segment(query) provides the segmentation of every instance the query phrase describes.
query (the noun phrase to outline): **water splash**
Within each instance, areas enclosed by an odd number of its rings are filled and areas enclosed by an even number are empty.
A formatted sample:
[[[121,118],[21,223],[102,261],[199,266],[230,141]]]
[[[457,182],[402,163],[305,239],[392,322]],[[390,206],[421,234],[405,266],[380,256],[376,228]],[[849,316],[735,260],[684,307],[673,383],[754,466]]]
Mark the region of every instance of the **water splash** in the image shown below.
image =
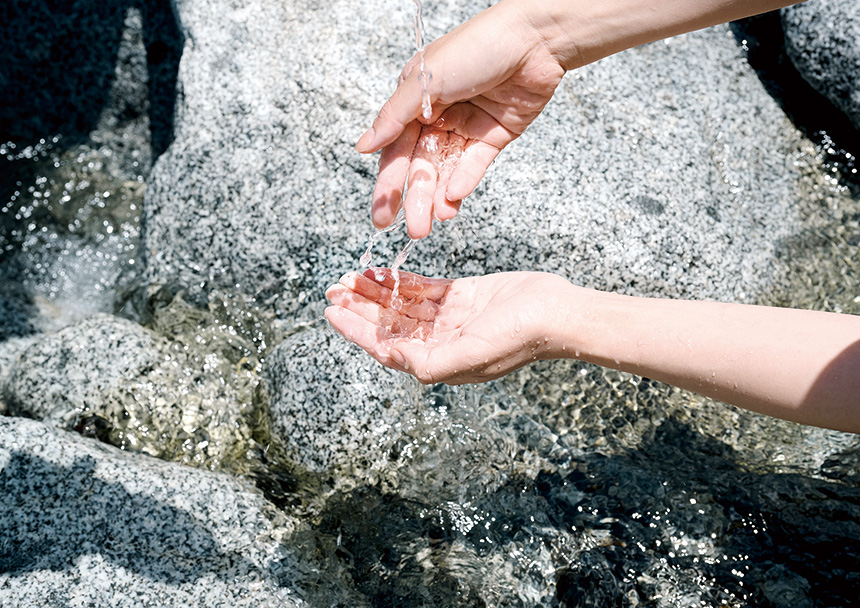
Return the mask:
[[[411,239],[397,255],[391,267],[391,270],[395,280],[392,296],[391,304],[393,309],[397,311],[401,310],[403,302],[399,296],[400,276],[399,268],[405,263],[410,253],[414,249],[417,239]],[[373,256],[372,251],[373,247],[382,235],[393,231],[406,222],[404,210],[401,209],[397,217],[393,223],[387,227],[382,229],[378,229],[370,236],[366,250],[359,259],[361,266],[368,269],[372,266]],[[376,272],[375,276],[377,281],[383,281],[384,275],[380,272]]]
[[[391,268],[395,281],[394,287],[392,291],[391,307],[395,310],[399,311],[402,307],[403,303],[402,299],[399,294],[400,280],[400,274],[399,269],[405,262],[418,240],[416,239],[411,239],[398,254],[395,259],[395,261]]]

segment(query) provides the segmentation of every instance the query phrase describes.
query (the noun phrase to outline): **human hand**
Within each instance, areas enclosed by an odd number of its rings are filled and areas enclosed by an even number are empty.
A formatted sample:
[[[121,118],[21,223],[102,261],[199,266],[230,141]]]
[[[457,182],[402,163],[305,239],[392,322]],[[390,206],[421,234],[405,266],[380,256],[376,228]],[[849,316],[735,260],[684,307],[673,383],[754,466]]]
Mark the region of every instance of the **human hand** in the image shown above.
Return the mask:
[[[425,71],[433,76],[427,85],[433,112],[428,119],[421,114],[423,93],[420,53],[413,57],[402,71],[396,91],[384,105],[370,128],[360,139],[356,147],[359,152],[370,153],[382,149],[377,183],[373,194],[372,217],[377,229],[391,225],[403,203],[409,236],[417,240],[430,234],[433,219],[446,220],[456,216],[462,199],[472,192],[489,166],[501,150],[524,132],[549,101],[565,72],[558,58],[550,51],[520,3],[511,0],[499,3],[427,46],[424,52]],[[407,196],[402,200],[408,175]]]
[[[500,377],[534,360],[559,356],[565,347],[553,336],[553,328],[560,326],[560,316],[564,315],[559,296],[573,287],[563,278],[547,273],[525,272],[502,273],[454,280],[429,278],[401,271],[397,298],[393,296],[395,281],[392,270],[377,268],[360,273],[349,273],[325,293],[333,305],[326,310],[326,317],[335,329],[362,348],[383,365],[410,373],[424,384],[443,382],[449,384],[479,383]]]

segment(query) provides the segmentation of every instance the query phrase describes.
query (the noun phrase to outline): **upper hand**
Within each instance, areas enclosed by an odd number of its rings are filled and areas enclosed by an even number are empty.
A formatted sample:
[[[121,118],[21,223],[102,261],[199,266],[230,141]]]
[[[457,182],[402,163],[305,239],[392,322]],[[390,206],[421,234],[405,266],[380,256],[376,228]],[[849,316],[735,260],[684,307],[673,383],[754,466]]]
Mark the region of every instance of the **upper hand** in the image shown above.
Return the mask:
[[[553,334],[562,313],[557,296],[571,287],[569,283],[557,275],[531,272],[502,273],[454,280],[429,278],[401,271],[398,298],[393,298],[394,278],[390,270],[378,268],[359,273],[349,273],[326,292],[333,305],[326,310],[326,316],[335,329],[365,350],[383,365],[411,373],[424,384],[441,382],[456,384],[482,382],[500,377],[534,360],[555,356],[564,349]]]
[[[414,56],[403,70],[396,90],[356,146],[359,152],[368,153],[382,149],[378,180],[373,195],[372,218],[378,229],[391,225],[400,207],[404,186],[408,175],[407,194],[403,203],[410,238],[422,238],[430,233],[432,219],[446,220],[456,216],[462,199],[472,192],[498,153],[525,130],[548,103],[565,72],[558,59],[546,47],[526,16],[513,2],[501,2],[427,46],[424,55],[425,70],[433,76],[428,84],[433,113],[428,120],[422,116],[422,86],[419,55]]]

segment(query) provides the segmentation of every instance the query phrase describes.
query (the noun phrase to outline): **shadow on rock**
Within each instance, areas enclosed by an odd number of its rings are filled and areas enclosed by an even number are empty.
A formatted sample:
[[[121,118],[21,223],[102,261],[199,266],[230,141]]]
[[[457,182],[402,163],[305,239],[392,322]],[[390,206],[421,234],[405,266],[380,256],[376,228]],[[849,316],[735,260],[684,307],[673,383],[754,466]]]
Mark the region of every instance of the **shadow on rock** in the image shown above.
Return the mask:
[[[710,606],[741,599],[751,605],[789,607],[851,605],[860,577],[860,486],[828,481],[800,473],[748,470],[730,447],[695,432],[673,419],[662,424],[651,443],[621,456],[587,456],[575,472],[561,478],[549,475],[535,484],[544,494],[557,525],[606,529],[609,535],[606,546],[586,550],[577,562],[559,572],[558,596],[564,606],[628,606],[631,594],[643,601],[665,592],[665,585],[672,580],[706,581],[693,597]],[[574,506],[556,497],[565,485],[581,493],[582,501]],[[607,582],[605,572],[618,573]]]
[[[127,12],[131,9],[141,10],[148,77],[150,124],[154,156],[163,152],[169,142],[172,128],[177,73],[182,40],[169,0],[87,0],[78,2],[43,0],[5,0],[0,7],[0,19],[4,43],[4,59],[0,69],[0,142],[13,141],[24,147],[50,135],[62,133],[65,137],[64,143],[73,144],[76,137],[85,137],[96,126],[103,108],[109,99],[117,65],[117,56]],[[129,103],[126,112],[136,111]]]
[[[38,318],[38,309],[32,294],[20,284],[17,276],[19,271],[17,264],[9,263],[0,265],[0,343],[15,337],[22,337],[36,333],[38,329],[34,320]],[[0,253],[0,263],[4,261]]]
[[[144,495],[130,493],[122,484],[103,481],[94,475],[95,461],[89,457],[81,458],[69,467],[58,466],[35,456],[12,450],[10,459],[0,473],[0,573],[13,576],[24,576],[38,570],[61,571],[74,568],[77,560],[84,555],[99,555],[117,565],[154,581],[178,584],[195,581],[209,572],[232,581],[236,574],[253,570],[254,566],[238,555],[221,553],[215,538],[198,521],[182,510],[163,504]]]
[[[555,604],[566,607],[657,605],[748,605],[793,608],[852,605],[860,576],[860,487],[781,469],[753,470],[742,463],[743,454],[670,418],[643,445],[615,455],[586,454],[575,459],[567,472],[542,472],[533,480],[515,476],[494,492],[453,503],[414,502],[370,486],[332,497],[316,526],[317,547],[342,566],[373,606],[462,606]]]
[[[746,51],[749,64],[756,72],[763,85],[799,130],[820,146],[828,161],[838,168],[842,183],[856,193],[860,193],[860,177],[851,171],[857,168],[857,159],[860,155],[860,132],[845,114],[811,86],[797,70],[788,56],[785,47],[785,35],[778,10],[730,23],[731,29],[739,43]]]

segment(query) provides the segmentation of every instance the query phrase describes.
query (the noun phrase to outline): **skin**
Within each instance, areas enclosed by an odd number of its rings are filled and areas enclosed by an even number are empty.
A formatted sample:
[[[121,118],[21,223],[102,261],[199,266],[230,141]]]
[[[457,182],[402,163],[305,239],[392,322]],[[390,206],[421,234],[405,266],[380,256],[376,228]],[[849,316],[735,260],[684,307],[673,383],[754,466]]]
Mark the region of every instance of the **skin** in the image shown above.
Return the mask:
[[[332,304],[325,314],[336,329],[384,365],[412,374],[422,383],[479,383],[500,377],[535,360],[573,358],[653,378],[754,411],[797,422],[856,433],[860,431],[860,317],[814,311],[711,302],[639,298],[581,288],[554,274],[526,272],[502,273],[454,280],[429,278],[402,272],[398,298],[392,298],[394,279],[389,269],[372,269],[363,274],[349,273],[326,293]]]
[[[656,2],[635,0],[503,0],[427,46],[424,55],[426,70],[433,76],[428,85],[433,114],[426,120],[422,114],[423,87],[420,72],[420,56],[416,55],[403,69],[398,86],[355,147],[362,154],[381,150],[378,180],[372,197],[372,220],[377,229],[390,225],[403,204],[409,236],[415,239],[429,235],[433,221],[455,218],[463,199],[472,192],[500,151],[521,135],[543,110],[567,71],[631,47],[792,4],[785,0],[663,0]],[[403,191],[408,179],[407,195],[403,201]]]

